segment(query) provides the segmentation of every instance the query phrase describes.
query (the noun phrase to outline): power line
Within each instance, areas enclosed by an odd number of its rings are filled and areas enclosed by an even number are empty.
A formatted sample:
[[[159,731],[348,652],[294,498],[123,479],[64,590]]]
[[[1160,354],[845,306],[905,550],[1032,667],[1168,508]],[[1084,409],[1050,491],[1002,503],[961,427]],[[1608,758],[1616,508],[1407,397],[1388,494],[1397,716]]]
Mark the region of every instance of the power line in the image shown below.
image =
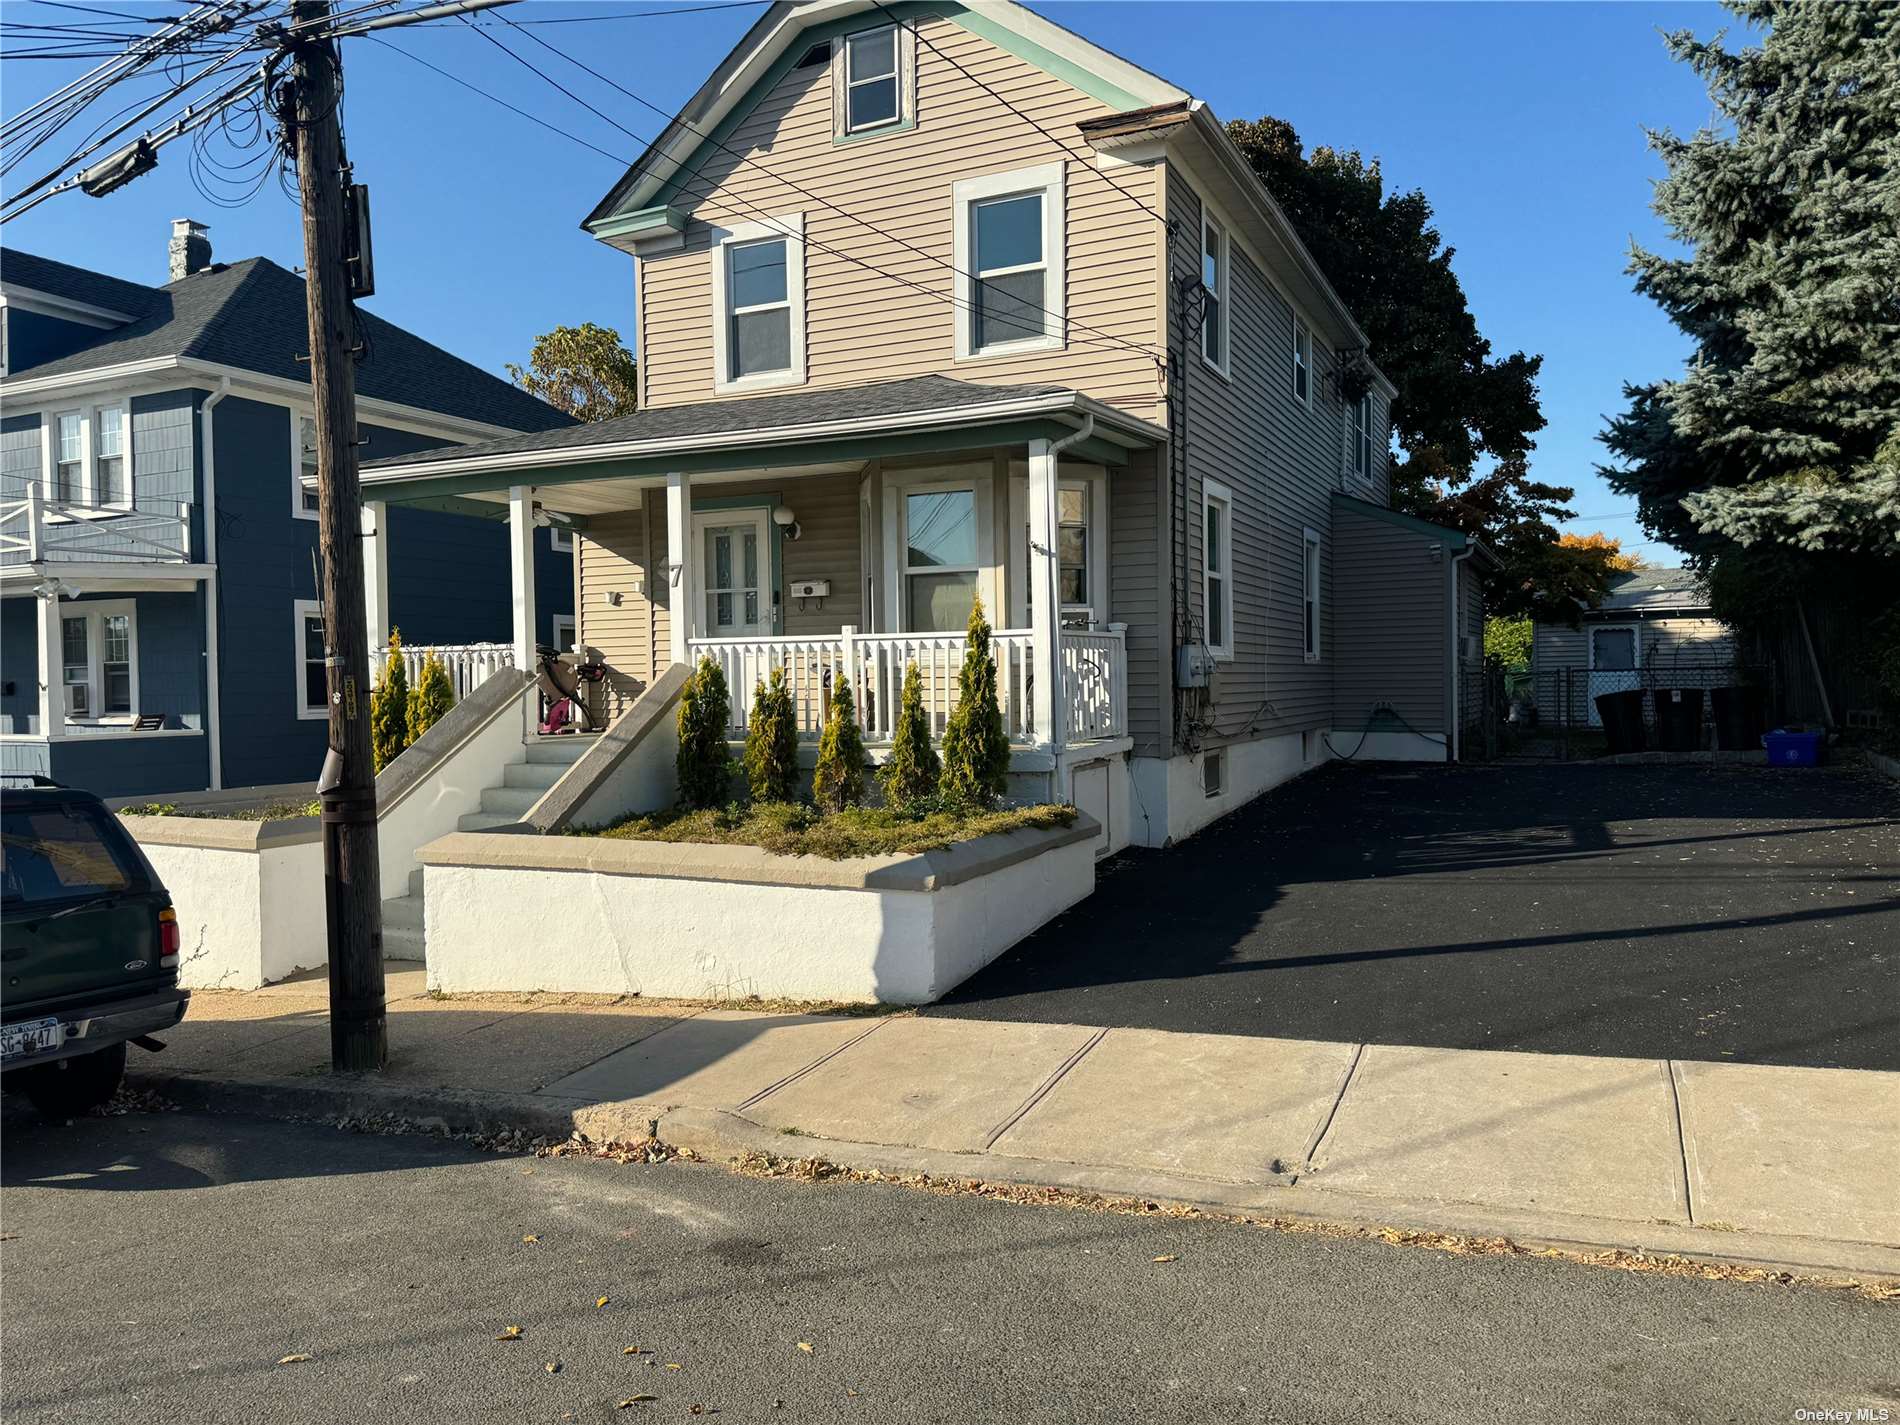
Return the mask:
[[[37,0],[43,6],[110,18],[129,20],[142,24],[177,23],[180,17],[147,16],[61,0]]]

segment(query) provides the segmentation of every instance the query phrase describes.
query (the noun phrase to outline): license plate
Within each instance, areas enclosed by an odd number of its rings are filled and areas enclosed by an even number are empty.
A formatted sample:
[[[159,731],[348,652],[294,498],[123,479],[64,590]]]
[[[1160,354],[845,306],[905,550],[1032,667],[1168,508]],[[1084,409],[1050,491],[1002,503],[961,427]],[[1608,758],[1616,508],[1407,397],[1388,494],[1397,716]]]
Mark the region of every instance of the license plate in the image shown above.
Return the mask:
[[[26,1021],[0,1027],[0,1059],[11,1059],[39,1053],[62,1044],[65,1036],[63,1024],[56,1016],[43,1019]]]

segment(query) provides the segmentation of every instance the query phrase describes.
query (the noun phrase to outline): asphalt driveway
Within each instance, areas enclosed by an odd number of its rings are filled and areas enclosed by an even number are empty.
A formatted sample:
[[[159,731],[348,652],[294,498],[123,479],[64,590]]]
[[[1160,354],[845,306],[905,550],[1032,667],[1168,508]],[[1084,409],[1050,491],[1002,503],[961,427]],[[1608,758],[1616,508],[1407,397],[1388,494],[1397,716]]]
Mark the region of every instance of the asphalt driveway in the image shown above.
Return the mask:
[[[1900,786],[1866,771],[1588,766],[1418,767],[1334,764],[1277,790],[1178,848],[1127,853],[1104,865],[1094,896],[1011,951],[930,1014],[1434,1046],[1900,1070]]]

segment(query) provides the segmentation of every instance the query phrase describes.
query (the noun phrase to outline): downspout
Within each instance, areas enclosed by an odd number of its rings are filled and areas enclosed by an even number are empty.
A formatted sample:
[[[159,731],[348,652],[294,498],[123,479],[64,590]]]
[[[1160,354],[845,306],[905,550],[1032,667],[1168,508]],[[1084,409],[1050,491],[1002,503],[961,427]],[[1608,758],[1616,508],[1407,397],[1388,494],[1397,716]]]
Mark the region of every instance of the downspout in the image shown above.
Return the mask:
[[[1464,549],[1453,555],[1449,563],[1449,581],[1450,595],[1448,611],[1450,691],[1449,707],[1450,713],[1449,740],[1450,760],[1455,765],[1460,759],[1461,728],[1460,705],[1460,636],[1459,617],[1461,612],[1459,566],[1474,554],[1477,546],[1468,542]]]
[[[206,598],[206,708],[205,712],[210,790],[222,790],[220,701],[221,685],[219,634],[220,616],[220,590],[218,575],[217,516],[214,429],[214,408],[230,393],[230,377],[222,377],[219,388],[208,395],[200,407],[204,460],[205,562],[210,570],[204,582]]]

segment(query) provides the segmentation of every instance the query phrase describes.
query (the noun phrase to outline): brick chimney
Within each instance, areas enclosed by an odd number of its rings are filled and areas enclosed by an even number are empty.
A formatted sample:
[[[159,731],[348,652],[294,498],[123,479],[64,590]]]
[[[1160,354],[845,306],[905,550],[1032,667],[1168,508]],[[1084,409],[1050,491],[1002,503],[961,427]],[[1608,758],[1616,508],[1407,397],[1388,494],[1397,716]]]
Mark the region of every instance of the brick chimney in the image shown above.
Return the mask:
[[[205,270],[212,264],[212,252],[207,225],[187,218],[173,219],[170,241],[168,245],[169,281],[175,282]]]

